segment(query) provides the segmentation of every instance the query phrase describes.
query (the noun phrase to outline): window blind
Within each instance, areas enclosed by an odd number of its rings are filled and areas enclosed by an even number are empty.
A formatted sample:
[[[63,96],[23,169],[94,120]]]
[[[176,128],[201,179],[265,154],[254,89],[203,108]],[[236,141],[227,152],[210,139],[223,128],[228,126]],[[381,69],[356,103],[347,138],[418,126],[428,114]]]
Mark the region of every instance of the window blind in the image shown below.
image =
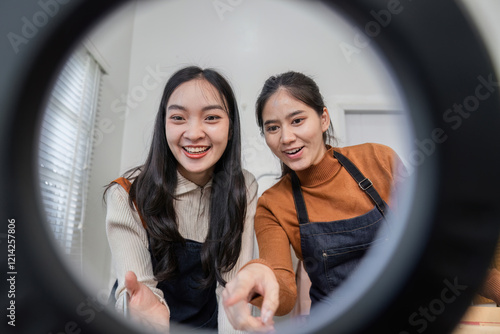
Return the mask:
[[[82,264],[82,228],[84,221],[85,205],[92,159],[93,132],[97,108],[101,77],[101,70],[98,64],[86,50],[82,48],[75,51],[64,66],[55,84],[48,102],[42,121],[39,142],[38,170],[42,201],[45,209],[46,217],[55,238],[71,262],[81,270]]]

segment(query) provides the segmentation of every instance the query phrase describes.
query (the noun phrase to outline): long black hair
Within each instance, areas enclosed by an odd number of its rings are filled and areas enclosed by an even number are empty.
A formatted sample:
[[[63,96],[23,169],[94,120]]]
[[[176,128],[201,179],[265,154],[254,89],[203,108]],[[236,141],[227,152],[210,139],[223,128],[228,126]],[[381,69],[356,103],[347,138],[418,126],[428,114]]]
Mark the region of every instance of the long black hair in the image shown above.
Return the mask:
[[[167,280],[175,275],[178,266],[173,251],[174,243],[185,243],[185,239],[179,234],[177,216],[174,208],[175,194],[177,183],[177,161],[169,147],[166,138],[166,108],[170,97],[176,88],[186,82],[197,79],[207,80],[219,93],[230,119],[229,138],[225,151],[215,166],[212,181],[209,226],[208,233],[201,252],[202,265],[206,276],[201,283],[202,288],[210,286],[216,279],[222,286],[226,283],[220,274],[234,268],[240,253],[243,228],[246,212],[246,187],[241,165],[241,141],[239,113],[234,94],[231,87],[225,78],[213,69],[203,69],[193,66],[182,69],[173,74],[166,84],[156,118],[152,141],[148,156],[144,164],[124,174],[133,182],[129,192],[129,204],[134,209],[134,203],[146,224],[152,254],[159,261],[154,271],[155,279],[159,281]]]
[[[310,77],[302,73],[293,71],[289,71],[278,75],[269,77],[265,82],[256,102],[256,117],[257,123],[262,133],[264,132],[263,125],[263,110],[269,98],[275,94],[280,89],[286,90],[291,96],[309,106],[321,117],[325,104],[319,88],[314,80]],[[333,127],[331,121],[328,130],[323,133],[323,141],[325,145],[329,144],[333,145],[336,141],[333,132]],[[281,161],[282,177],[291,172],[291,169]]]

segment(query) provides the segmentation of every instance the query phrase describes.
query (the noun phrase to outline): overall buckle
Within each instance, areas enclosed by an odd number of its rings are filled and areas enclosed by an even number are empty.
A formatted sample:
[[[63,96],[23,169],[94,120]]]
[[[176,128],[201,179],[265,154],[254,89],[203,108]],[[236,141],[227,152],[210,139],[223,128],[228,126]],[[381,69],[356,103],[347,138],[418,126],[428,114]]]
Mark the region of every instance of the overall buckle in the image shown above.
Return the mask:
[[[360,188],[364,191],[365,191],[371,187],[373,186],[373,184],[370,179],[366,178],[365,179],[359,182],[358,184]]]

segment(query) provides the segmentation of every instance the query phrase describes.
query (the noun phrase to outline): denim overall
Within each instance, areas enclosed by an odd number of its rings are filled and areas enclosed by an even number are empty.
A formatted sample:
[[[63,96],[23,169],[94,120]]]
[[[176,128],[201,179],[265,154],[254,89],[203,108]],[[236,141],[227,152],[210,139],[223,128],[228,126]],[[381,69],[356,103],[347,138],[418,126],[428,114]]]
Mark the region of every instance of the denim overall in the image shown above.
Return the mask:
[[[202,268],[201,257],[201,249],[203,244],[192,240],[186,240],[184,247],[179,243],[175,243],[174,250],[177,261],[178,269],[174,278],[158,282],[157,287],[163,291],[165,299],[170,309],[170,320],[178,323],[188,325],[195,328],[218,329],[218,306],[215,292],[216,288],[216,281],[208,289],[200,289],[199,285],[199,281],[205,276]],[[157,264],[157,261],[152,254],[150,249],[153,271]]]
[[[185,325],[199,329],[218,329],[218,306],[215,292],[216,288],[215,280],[210,287],[205,289],[200,289],[199,284],[200,279],[204,277],[201,260],[201,249],[203,244],[192,240],[186,240],[185,244],[177,243],[173,247],[178,267],[174,278],[158,282],[157,288],[162,290],[166,301],[170,309],[170,321]],[[122,186],[128,192],[131,184],[126,178],[120,178],[114,181]],[[148,249],[151,256],[153,270],[154,272],[159,260],[154,257],[151,251],[149,233],[148,234]],[[117,285],[116,281],[111,295],[113,298]],[[147,232],[147,226],[141,216],[142,223]]]
[[[375,207],[367,213],[360,216],[348,219],[326,222],[310,222],[301,189],[299,180],[296,174],[292,172],[292,186],[297,215],[299,223],[302,255],[305,269],[311,281],[310,295],[312,306],[326,297],[347,278],[350,273],[354,270],[369,247],[382,239],[376,233],[383,222],[388,208],[375,189],[371,181],[363,176],[354,164],[343,155],[335,151],[333,155],[349,173],[359,185],[360,191],[364,191],[375,203]]]

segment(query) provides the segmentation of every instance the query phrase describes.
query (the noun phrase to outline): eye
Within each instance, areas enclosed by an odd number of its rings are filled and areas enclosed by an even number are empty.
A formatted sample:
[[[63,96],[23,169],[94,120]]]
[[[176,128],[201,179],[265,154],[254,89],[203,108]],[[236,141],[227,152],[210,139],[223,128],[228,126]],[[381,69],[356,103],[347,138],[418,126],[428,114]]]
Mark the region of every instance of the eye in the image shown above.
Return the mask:
[[[215,121],[219,119],[221,119],[221,117],[216,115],[209,115],[211,116],[207,116],[206,119],[207,121],[211,122]]]
[[[301,123],[303,122],[305,118],[299,118],[292,120],[292,121],[291,123],[296,125]]]
[[[182,116],[178,115],[173,115],[169,117],[171,118],[170,119],[174,121],[181,121],[185,119]]]
[[[272,125],[267,127],[266,128],[266,132],[273,133],[271,132],[276,132],[278,130],[278,126],[274,125]]]

